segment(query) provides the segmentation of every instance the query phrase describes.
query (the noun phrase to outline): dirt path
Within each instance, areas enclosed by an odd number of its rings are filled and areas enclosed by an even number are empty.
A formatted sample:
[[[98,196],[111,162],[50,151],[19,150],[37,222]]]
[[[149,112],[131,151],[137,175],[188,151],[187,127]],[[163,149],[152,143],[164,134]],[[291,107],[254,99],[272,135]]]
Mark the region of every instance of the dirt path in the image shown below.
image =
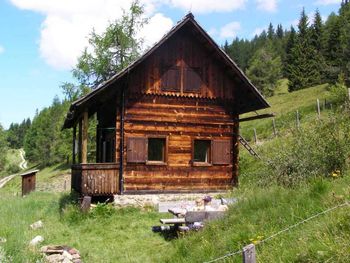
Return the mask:
[[[19,150],[22,161],[19,165],[19,167],[23,170],[27,168],[27,162],[24,157],[25,155],[25,151],[22,149]]]
[[[22,161],[21,162],[19,165],[19,167],[23,170],[27,168],[27,162],[24,157],[25,153],[26,152],[22,149],[19,150]],[[14,175],[10,175],[1,179],[0,180],[0,188],[2,188],[6,183],[10,181],[17,175],[19,174],[12,174]]]
[[[16,176],[18,175],[16,174],[12,174],[14,175],[11,175],[1,179],[0,182],[0,188],[2,188],[5,184],[11,180]]]

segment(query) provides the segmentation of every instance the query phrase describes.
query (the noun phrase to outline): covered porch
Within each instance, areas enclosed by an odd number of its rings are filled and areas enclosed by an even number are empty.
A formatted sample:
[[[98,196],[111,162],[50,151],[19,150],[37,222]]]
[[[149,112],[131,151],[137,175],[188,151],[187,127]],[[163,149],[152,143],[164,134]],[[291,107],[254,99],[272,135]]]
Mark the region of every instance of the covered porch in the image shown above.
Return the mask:
[[[117,151],[116,146],[117,136],[120,142],[119,130],[117,132],[117,112],[120,112],[116,97],[109,99],[110,102],[102,106],[86,107],[83,111],[79,113],[75,110],[75,121],[68,124],[73,128],[72,149],[71,184],[71,189],[76,191],[83,196],[109,196],[122,193],[122,185],[119,174],[120,170],[119,160],[117,160]]]

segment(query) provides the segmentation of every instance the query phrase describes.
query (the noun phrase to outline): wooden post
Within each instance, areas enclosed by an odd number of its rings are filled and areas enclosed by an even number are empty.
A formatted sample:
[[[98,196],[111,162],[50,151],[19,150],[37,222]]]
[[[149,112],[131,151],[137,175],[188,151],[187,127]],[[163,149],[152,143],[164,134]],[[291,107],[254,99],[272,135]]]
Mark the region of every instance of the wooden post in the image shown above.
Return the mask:
[[[75,164],[76,162],[76,125],[74,125],[73,129],[73,133],[72,148],[72,163]]]
[[[320,110],[320,102],[318,98],[317,100],[317,109],[318,117],[319,119],[321,115]]]
[[[91,196],[84,196],[81,204],[81,208],[82,212],[88,212],[90,208],[91,204]]]
[[[78,138],[78,162],[81,163],[82,163],[82,125],[83,127],[82,123],[82,119],[80,117],[79,121]]]
[[[87,152],[88,128],[88,110],[84,111],[82,121],[82,149],[81,154],[82,158],[81,162],[83,163],[87,163]]]
[[[243,248],[243,263],[256,263],[256,254],[255,245],[253,244],[249,244]]]
[[[348,95],[350,101],[350,88],[348,88]]]
[[[277,135],[276,127],[275,123],[275,120],[273,117],[272,122],[273,127],[273,131],[275,138]]]
[[[258,142],[256,129],[254,127],[254,136],[255,144],[257,144],[257,142]]]
[[[297,109],[296,114],[296,126],[298,130],[300,128],[300,125],[299,112]]]

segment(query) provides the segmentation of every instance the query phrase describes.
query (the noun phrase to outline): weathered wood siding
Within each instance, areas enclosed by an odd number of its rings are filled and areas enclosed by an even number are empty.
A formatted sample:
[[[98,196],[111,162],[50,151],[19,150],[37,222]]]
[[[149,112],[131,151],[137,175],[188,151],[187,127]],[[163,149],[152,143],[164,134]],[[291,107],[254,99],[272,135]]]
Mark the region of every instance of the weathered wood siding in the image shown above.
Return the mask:
[[[190,32],[183,31],[177,33],[168,41],[162,45],[159,49],[134,71],[129,79],[129,91],[132,93],[139,93],[158,94],[173,95],[191,97],[205,97],[210,98],[233,99],[233,94],[235,83],[232,76],[229,75],[223,65],[218,62],[217,58],[204,47]],[[186,69],[194,69],[201,80],[201,87],[199,92],[192,92],[184,90],[184,83],[186,83]],[[179,69],[181,73],[176,80],[168,75],[168,78],[164,77],[171,68]],[[171,87],[180,85],[176,91],[171,91],[163,88],[165,80],[168,83],[171,90]],[[195,83],[194,79],[188,83]]]
[[[159,96],[144,95],[143,97],[129,99],[125,115],[125,137],[167,136],[167,159],[165,165],[152,165],[144,163],[129,163],[127,157],[127,145],[124,143],[124,191],[166,191],[221,190],[231,187],[237,172],[237,144],[236,137],[232,134],[238,129],[237,124],[231,120],[235,117],[228,113],[225,108],[213,100],[202,100],[171,98]],[[225,165],[219,164],[213,164],[209,166],[195,166],[192,161],[193,139],[206,139],[230,142],[230,164]],[[119,124],[116,129],[119,130]]]
[[[102,163],[97,164],[77,164],[72,166],[72,188],[83,195],[88,195],[92,196],[118,194],[118,164]]]

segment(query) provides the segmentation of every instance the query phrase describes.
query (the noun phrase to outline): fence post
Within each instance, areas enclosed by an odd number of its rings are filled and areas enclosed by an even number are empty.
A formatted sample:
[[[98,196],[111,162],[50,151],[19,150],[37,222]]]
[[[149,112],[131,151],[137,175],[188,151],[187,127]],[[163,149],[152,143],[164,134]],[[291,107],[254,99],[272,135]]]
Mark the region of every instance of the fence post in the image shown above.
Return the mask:
[[[348,95],[350,101],[350,88],[348,88]]]
[[[255,245],[253,244],[249,244],[243,248],[243,263],[256,263],[256,254]]]
[[[273,117],[272,122],[273,127],[273,131],[275,138],[277,135],[276,127],[275,123],[275,120]]]
[[[317,109],[318,117],[320,118],[321,113],[320,112],[320,102],[318,98],[317,100]]]
[[[296,126],[298,130],[300,126],[299,114],[299,112],[297,109],[296,114]]]
[[[255,127],[254,129],[254,137],[255,143],[256,145],[258,140],[257,137],[257,133]]]

